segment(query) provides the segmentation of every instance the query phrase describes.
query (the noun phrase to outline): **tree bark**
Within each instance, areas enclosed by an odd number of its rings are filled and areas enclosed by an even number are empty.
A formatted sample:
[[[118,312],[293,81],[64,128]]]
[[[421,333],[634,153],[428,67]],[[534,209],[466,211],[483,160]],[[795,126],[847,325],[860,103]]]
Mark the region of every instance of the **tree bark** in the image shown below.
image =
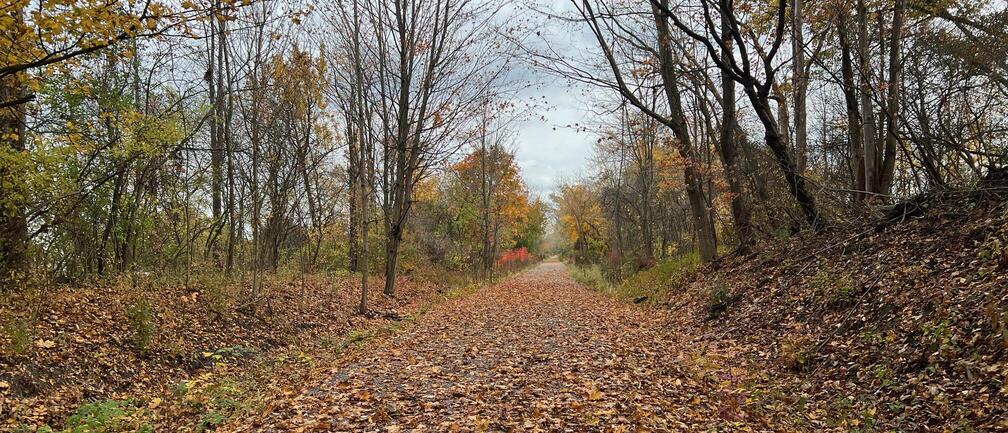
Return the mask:
[[[387,231],[386,249],[385,278],[383,293],[388,296],[394,296],[396,274],[399,249],[402,237],[401,233],[402,227],[396,224]]]
[[[790,191],[799,205],[808,224],[815,230],[822,228],[823,223],[819,218],[818,210],[814,198],[807,190],[804,177],[797,170],[791,154],[782,139],[779,127],[770,111],[768,98],[764,95],[757,94],[755,90],[747,87],[747,93],[760,121],[764,126],[766,143],[774,155],[779,167],[784,175]]]
[[[877,132],[873,105],[871,101],[872,91],[869,44],[868,37],[868,17],[866,5],[864,0],[857,0],[856,10],[858,21],[858,47],[860,86],[860,108],[862,123],[862,134],[864,154],[865,190],[868,194],[866,198],[873,200],[878,196],[874,195],[879,192],[878,173],[878,145],[876,140]]]
[[[841,53],[841,65],[842,83],[841,87],[844,97],[847,121],[847,135],[850,152],[850,159],[849,168],[853,202],[858,203],[863,201],[865,197],[865,167],[864,146],[862,134],[861,115],[858,104],[850,41],[850,36],[848,32],[847,11],[842,10],[837,11],[838,19],[838,41]]]
[[[744,195],[741,183],[739,165],[737,159],[736,127],[738,128],[736,108],[736,82],[722,70],[720,75],[722,91],[722,121],[719,142],[719,155],[724,166],[726,179],[729,187],[730,196],[730,207],[738,244],[738,252],[744,254],[748,252],[752,242],[752,231],[750,211]],[[731,56],[732,41],[727,20],[721,19],[721,25],[722,39],[726,48],[722,50],[722,57]]]
[[[805,73],[804,37],[803,0],[792,0],[793,4],[792,13],[792,36],[793,64],[792,89],[794,108],[795,148],[796,171],[803,176],[807,165],[807,110],[806,106],[807,80]]]
[[[27,261],[28,231],[25,209],[25,198],[27,194],[25,155],[26,148],[25,131],[26,112],[25,101],[0,108],[0,154],[3,158],[3,162],[0,166],[0,181],[11,185],[0,189],[0,287],[17,280],[23,272]],[[23,101],[26,93],[24,84],[25,74],[21,72],[0,76],[0,101]],[[15,22],[6,28],[3,36],[18,44],[25,29],[23,9],[12,13]]]
[[[357,137],[355,122],[355,102],[350,102],[347,111],[347,119],[346,123],[347,135],[348,161],[347,168],[349,192],[349,197],[348,246],[347,265],[348,271],[353,272],[359,271],[357,261],[360,249],[359,230],[361,226],[360,219],[360,206],[362,190],[360,186],[360,143]]]
[[[880,176],[880,185],[879,192],[885,196],[890,196],[894,179],[896,151],[899,139],[898,132],[901,113],[902,67],[901,53],[905,0],[895,0],[892,26],[890,30],[889,55],[889,76],[887,84],[886,111],[886,136]]]
[[[653,4],[652,11],[657,31],[660,71],[666,96],[670,108],[669,125],[675,139],[678,152],[685,162],[684,177],[691,215],[697,239],[697,245],[701,261],[706,263],[716,258],[716,242],[713,227],[709,222],[709,213],[702,187],[702,177],[699,172],[696,163],[682,105],[671,46],[671,35],[666,16]],[[667,6],[667,0],[663,0],[663,5]]]
[[[236,201],[234,150],[234,140],[232,136],[232,124],[234,105],[232,83],[231,58],[228,52],[228,48],[226,28],[226,23],[225,19],[220,19],[220,46],[222,67],[218,73],[222,73],[226,82],[226,91],[225,104],[222,108],[223,122],[222,138],[224,142],[223,146],[226,153],[227,177],[227,213],[228,229],[227,252],[225,264],[226,274],[230,276],[233,271],[237,240]]]

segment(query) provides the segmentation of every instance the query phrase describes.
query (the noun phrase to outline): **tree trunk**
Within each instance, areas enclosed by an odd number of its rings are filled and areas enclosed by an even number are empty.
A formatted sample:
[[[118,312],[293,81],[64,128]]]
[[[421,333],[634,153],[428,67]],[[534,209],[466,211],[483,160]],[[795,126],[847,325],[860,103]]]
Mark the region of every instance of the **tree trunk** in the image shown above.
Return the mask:
[[[678,152],[685,162],[684,177],[691,215],[696,233],[698,251],[702,262],[709,262],[716,258],[716,243],[714,229],[709,223],[708,211],[702,187],[702,177],[697,169],[680,96],[671,46],[671,35],[666,16],[652,3],[652,12],[657,30],[659,53],[660,71],[670,110],[670,124],[677,146]],[[667,0],[662,1],[667,5]]]
[[[356,177],[356,204],[360,209],[359,226],[361,240],[358,249],[358,255],[351,265],[361,272],[358,313],[366,315],[369,291],[368,282],[370,269],[369,262],[369,247],[370,189],[374,183],[373,148],[368,121],[369,116],[365,112],[366,108],[363,79],[362,62],[360,54],[360,18],[358,1],[354,0],[352,5],[353,21],[353,43],[352,48],[354,80],[352,84],[351,103],[348,118],[348,131],[356,130],[356,136],[352,143],[356,144],[356,165],[353,169]],[[351,231],[351,241],[356,243],[356,238]],[[355,225],[351,220],[351,227]]]
[[[864,165],[865,175],[864,184],[868,199],[873,200],[878,197],[874,194],[879,193],[878,172],[878,150],[876,138],[877,134],[874,109],[871,99],[872,88],[870,66],[870,56],[868,40],[867,9],[864,0],[858,0],[856,8],[858,20],[858,49],[860,80],[860,108],[863,132]]]
[[[401,238],[401,227],[395,224],[387,233],[386,248],[385,281],[383,293],[388,296],[394,296],[398,255]]]
[[[616,180],[616,184],[613,225],[616,237],[616,270],[618,278],[622,278],[623,259],[624,253],[623,220],[623,185],[625,154],[625,146],[621,145]],[[621,141],[626,142],[628,123],[627,114],[625,108],[621,110],[620,135]]]
[[[347,167],[349,194],[348,244],[347,267],[349,272],[356,272],[358,268],[357,258],[360,254],[359,250],[361,246],[358,236],[358,230],[361,226],[360,217],[360,203],[362,195],[361,182],[359,169],[360,165],[359,147],[360,143],[356,136],[355,128],[352,120],[354,108],[348,110],[347,119],[348,163]]]
[[[794,107],[795,149],[796,171],[803,176],[807,165],[807,111],[806,106],[807,78],[805,74],[803,3],[802,0],[793,0],[792,17],[792,33],[793,67],[792,88]]]
[[[903,16],[905,7],[904,0],[895,0],[893,19],[890,31],[889,54],[889,76],[887,85],[886,120],[886,136],[880,176],[880,193],[887,196],[891,193],[894,178],[896,151],[898,143],[898,130],[901,113],[902,61],[900,52],[902,45]]]
[[[227,175],[227,208],[228,234],[227,253],[225,266],[226,274],[230,276],[233,272],[235,252],[237,240],[237,233],[235,189],[234,141],[232,135],[232,122],[234,107],[230,58],[228,51],[226,28],[226,21],[221,18],[220,23],[221,34],[220,39],[220,48],[223,67],[218,72],[223,74],[226,84],[226,97],[221,111],[223,116],[223,127],[222,136],[224,149],[226,153]]]
[[[722,122],[719,140],[719,154],[725,169],[725,175],[729,188],[730,196],[730,207],[738,244],[738,252],[744,254],[748,252],[752,242],[752,231],[750,211],[743,193],[737,159],[736,128],[738,127],[736,115],[736,84],[733,78],[722,71],[721,75],[722,95]],[[722,53],[723,58],[732,55],[730,49],[732,42],[727,20],[721,19],[722,38],[726,48]]]
[[[101,242],[98,248],[97,255],[97,274],[101,276],[105,276],[107,268],[108,253],[107,252],[108,244],[115,226],[119,221],[119,212],[121,208],[122,197],[126,182],[126,172],[121,172],[117,175],[113,185],[113,192],[110,205],[108,217],[102,233]],[[117,246],[118,242],[112,241]]]
[[[211,193],[212,228],[209,232],[206,244],[206,252],[219,262],[219,252],[216,245],[218,236],[223,225],[222,209],[224,168],[223,127],[223,89],[224,85],[223,74],[223,54],[219,44],[223,36],[220,27],[221,21],[213,18],[210,22],[212,38],[209,49],[207,78],[210,104],[212,112],[210,120],[210,129],[211,177],[210,181]],[[217,0],[212,7],[219,12],[220,4]]]
[[[770,111],[768,97],[755,94],[755,89],[747,88],[749,99],[765,129],[765,140],[775,157],[789,187],[790,193],[794,196],[800,207],[807,222],[814,231],[822,228],[823,224],[819,217],[818,210],[812,195],[807,191],[804,178],[797,170],[791,155],[782,139],[779,128]]]
[[[861,115],[859,111],[849,35],[847,25],[847,11],[838,11],[838,40],[841,52],[842,91],[844,96],[847,120],[847,134],[850,152],[850,166],[852,197],[853,201],[857,203],[862,202],[865,198],[865,164],[864,145],[862,133]]]
[[[3,152],[13,157],[0,166],[0,180],[11,183],[12,187],[0,191],[0,249],[0,282],[14,281],[23,272],[26,263],[28,242],[27,223],[24,211],[24,199],[27,187],[24,180],[25,166],[21,159],[25,151],[25,110],[23,104],[0,109],[0,138],[3,142]],[[19,98],[23,95],[23,89],[19,82],[21,77],[16,75],[3,78],[0,82],[0,99],[7,101]]]
[[[481,114],[482,125],[480,125],[480,148],[479,152],[480,164],[480,178],[481,220],[481,267],[480,272],[482,277],[485,281],[490,279],[490,273],[492,264],[490,230],[490,198],[492,186],[487,164],[488,154],[487,156],[486,130],[487,126],[486,109],[484,103],[484,110]]]
[[[369,214],[369,210],[368,201],[362,200],[360,204],[360,216],[359,220],[360,224],[361,242],[359,250],[359,256],[356,261],[356,265],[361,273],[360,286],[360,298],[358,308],[360,314],[367,314],[368,288],[369,266],[369,253],[368,242],[369,226],[368,222]],[[363,175],[358,179],[359,197],[367,197],[368,191],[367,183]]]

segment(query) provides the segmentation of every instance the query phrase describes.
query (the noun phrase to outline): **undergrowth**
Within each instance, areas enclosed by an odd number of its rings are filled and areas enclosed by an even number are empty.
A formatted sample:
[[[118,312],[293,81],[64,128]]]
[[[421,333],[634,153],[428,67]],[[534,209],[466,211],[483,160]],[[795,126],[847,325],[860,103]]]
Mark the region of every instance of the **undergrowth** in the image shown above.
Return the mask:
[[[596,290],[607,292],[611,288],[611,284],[605,276],[600,266],[596,265],[582,266],[570,265],[570,273],[571,277],[580,284]]]
[[[155,326],[153,313],[151,303],[145,299],[141,299],[127,309],[127,314],[132,332],[132,341],[136,349],[143,353],[147,350],[155,331]]]
[[[63,429],[57,430],[45,425],[39,427],[23,425],[12,430],[17,433],[152,433],[153,429],[149,420],[150,415],[146,407],[137,400],[128,399],[124,400],[109,399],[88,403],[80,406],[67,420]]]
[[[678,286],[682,279],[699,266],[699,256],[693,253],[676,256],[662,262],[651,268],[639,272],[630,276],[620,284],[613,286],[609,293],[618,299],[624,301],[649,304],[662,301],[667,297],[668,291]]]

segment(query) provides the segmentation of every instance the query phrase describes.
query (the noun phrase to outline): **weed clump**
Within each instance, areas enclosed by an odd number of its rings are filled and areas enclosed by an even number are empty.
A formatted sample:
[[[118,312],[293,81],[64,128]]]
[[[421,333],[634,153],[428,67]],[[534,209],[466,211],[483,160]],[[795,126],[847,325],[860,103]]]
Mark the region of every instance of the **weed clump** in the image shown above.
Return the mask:
[[[784,338],[781,342],[780,361],[783,366],[789,370],[797,372],[807,371],[812,360],[814,347],[810,338],[804,335],[792,335]]]
[[[811,282],[819,297],[830,307],[843,307],[848,305],[854,301],[855,293],[855,285],[851,276],[847,273],[834,271],[827,269],[820,269],[812,279]]]
[[[611,286],[609,282],[598,265],[585,266],[587,267],[571,266],[571,276],[579,283],[590,288],[603,291],[608,289]]]
[[[135,348],[141,352],[145,352],[149,346],[155,329],[152,305],[147,300],[139,300],[128,308],[127,314],[132,334],[132,342]]]
[[[707,305],[708,319],[714,319],[720,317],[736,301],[737,297],[731,290],[725,282],[718,282],[709,290],[707,298]]]
[[[699,256],[695,253],[676,255],[648,269],[633,274],[613,289],[615,297],[624,301],[631,301],[635,303],[655,303],[663,301],[670,290],[674,290],[682,285],[683,279],[698,267],[700,263]]]
[[[110,399],[85,404],[81,406],[67,419],[64,430],[55,430],[48,426],[43,426],[35,430],[25,429],[24,432],[33,431],[37,433],[95,433],[153,433],[153,428],[147,420],[148,416],[146,409],[135,400],[114,400]]]
[[[6,341],[0,353],[11,355],[23,355],[28,351],[31,345],[32,337],[31,327],[29,326],[28,322],[12,316],[3,321],[2,328],[2,336]]]

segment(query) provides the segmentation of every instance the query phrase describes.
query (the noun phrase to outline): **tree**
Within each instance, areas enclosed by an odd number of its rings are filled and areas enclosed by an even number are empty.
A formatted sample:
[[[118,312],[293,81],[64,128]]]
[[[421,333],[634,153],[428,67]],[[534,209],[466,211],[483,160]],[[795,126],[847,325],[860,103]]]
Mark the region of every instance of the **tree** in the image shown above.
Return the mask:
[[[806,68],[805,56],[804,21],[804,0],[792,0],[792,36],[791,43],[793,56],[792,91],[794,108],[795,146],[796,171],[803,176],[806,169],[808,155],[807,144],[808,139],[807,124],[807,110],[806,106],[808,74]],[[731,33],[730,26],[721,25],[722,37],[729,40],[723,33]]]
[[[394,2],[390,5],[379,2],[369,5],[376,45],[371,51],[377,67],[375,91],[382,102],[378,106],[381,128],[377,140],[382,144],[380,174],[385,235],[385,295],[394,295],[399,250],[414,201],[414,190],[417,184],[430,174],[432,167],[459,151],[462,145],[455,135],[478,105],[483,95],[498,82],[506,70],[507,56],[485,47],[493,43],[491,18],[497,12],[487,4],[446,0],[425,0],[419,3]]]
[[[0,191],[0,285],[10,281],[24,268],[28,238],[28,230],[25,212],[26,190],[27,186],[23,179],[27,172],[27,165],[25,159],[25,105],[28,99],[26,81],[26,75],[23,70],[0,75],[0,100],[2,104],[0,111],[0,182],[4,183]],[[0,47],[8,58],[24,52],[30,30],[24,19],[23,5],[11,5],[8,11],[4,11],[5,24],[0,29]]]
[[[729,187],[731,212],[738,243],[738,252],[745,254],[749,249],[753,241],[750,211],[742,186],[740,165],[738,161],[737,140],[741,134],[738,130],[736,103],[736,88],[734,78],[722,70],[720,74],[722,115],[719,144],[719,155],[724,166],[726,179]],[[733,56],[734,52],[732,48],[733,40],[730,33],[730,23],[725,17],[721,17],[720,23],[721,27],[722,47],[721,54],[723,63],[730,61],[729,57]]]
[[[520,174],[513,152],[507,150],[503,141],[506,135],[490,130],[488,124],[483,124],[478,139],[478,143],[473,151],[452,167],[458,180],[462,195],[459,199],[478,204],[479,216],[480,273],[485,280],[493,278],[494,262],[504,243],[508,249],[512,246],[518,229],[530,211],[528,194],[521,180]]]
[[[590,186],[583,183],[560,184],[557,192],[553,193],[550,198],[555,207],[555,213],[560,230],[565,240],[573,244],[575,262],[579,264],[595,262],[601,254],[599,248],[603,241],[601,226],[604,222],[601,208],[596,199],[596,195]]]
[[[815,199],[808,190],[804,176],[800,172],[791,153],[785,144],[781,126],[771,109],[770,95],[777,69],[773,62],[783,40],[786,12],[786,6],[783,2],[778,5],[769,49],[761,58],[757,68],[762,71],[762,79],[750,63],[750,52],[743,42],[744,38],[732,0],[719,0],[717,11],[721,18],[727,21],[730,38],[736,42],[732,47],[725,46],[724,42],[729,36],[723,36],[713,23],[711,6],[703,2],[703,32],[695,31],[665,4],[658,0],[651,0],[651,4],[672,21],[678,29],[704,46],[710,57],[722,71],[743,86],[743,90],[764,129],[765,142],[772,152],[792,194],[800,207],[807,223],[816,230],[823,226]],[[721,56],[720,52],[733,52],[733,56]]]
[[[658,61],[658,69],[669,113],[665,115],[660,114],[651,106],[642,101],[627,83],[613,49],[606,37],[606,33],[612,33],[614,28],[622,28],[617,24],[603,24],[591,3],[586,0],[579,4],[575,0],[574,4],[582,18],[589,26],[601,49],[614,80],[613,86],[625,101],[663,124],[671,130],[674,138],[672,142],[685,162],[683,169],[693,224],[696,231],[697,246],[703,261],[713,260],[716,255],[716,235],[712,224],[702,186],[703,180],[695,160],[693,145],[689,133],[680,95],[679,75],[671,43],[672,38],[666,18],[658,10],[663,5],[654,5],[652,13],[656,32],[656,49],[649,49]],[[614,16],[611,12],[606,11],[603,15]]]

